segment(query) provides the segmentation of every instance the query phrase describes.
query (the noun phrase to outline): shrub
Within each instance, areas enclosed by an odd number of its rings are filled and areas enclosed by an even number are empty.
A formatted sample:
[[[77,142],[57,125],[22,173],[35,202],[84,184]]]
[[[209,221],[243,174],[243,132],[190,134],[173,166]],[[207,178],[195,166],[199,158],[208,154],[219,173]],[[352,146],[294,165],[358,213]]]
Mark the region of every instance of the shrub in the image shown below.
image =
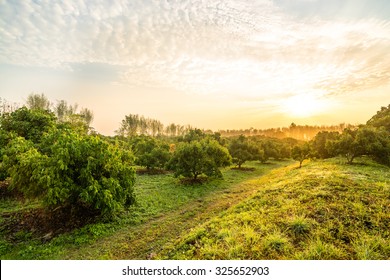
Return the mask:
[[[45,132],[47,132],[54,127],[55,123],[55,118],[54,114],[48,111],[38,110],[33,110],[23,107],[13,112],[3,114],[0,119],[0,124],[2,129],[7,132],[12,132],[19,136],[24,137],[25,139],[33,141],[34,143],[38,143]]]
[[[304,160],[309,158],[310,154],[310,148],[308,143],[304,143],[304,144],[299,146],[295,146],[292,148],[291,155],[293,159],[299,161],[300,165],[299,166],[300,169],[302,166],[302,164]]]
[[[261,155],[264,155],[264,150],[261,154],[258,148],[248,140],[245,136],[241,135],[237,138],[232,140],[229,146],[229,151],[232,157],[235,164],[237,164],[238,168],[241,168],[241,165],[247,161],[252,160],[258,159]]]
[[[205,174],[208,176],[223,176],[218,167],[228,166],[231,162],[231,157],[227,149],[219,144],[216,140],[206,139],[198,141],[196,140],[189,143],[180,143],[176,149],[169,163],[169,168],[175,171],[175,177],[182,175],[185,177],[192,177],[195,181],[200,174]]]
[[[31,142],[21,137],[17,137],[11,141],[7,147],[4,163],[12,179],[11,183],[14,188],[18,188],[28,197],[40,197],[49,208],[60,207],[69,207],[73,209],[86,209],[94,211],[102,215],[111,215],[134,202],[133,186],[135,181],[135,171],[129,164],[128,160],[131,156],[125,151],[120,149],[116,146],[108,143],[96,136],[80,136],[71,131],[53,130],[42,138],[41,149],[37,149]]]
[[[164,168],[170,158],[169,147],[168,145],[154,138],[142,136],[142,137],[136,139],[136,143],[134,145],[134,152],[136,157],[135,164],[146,167],[148,169],[160,168]]]

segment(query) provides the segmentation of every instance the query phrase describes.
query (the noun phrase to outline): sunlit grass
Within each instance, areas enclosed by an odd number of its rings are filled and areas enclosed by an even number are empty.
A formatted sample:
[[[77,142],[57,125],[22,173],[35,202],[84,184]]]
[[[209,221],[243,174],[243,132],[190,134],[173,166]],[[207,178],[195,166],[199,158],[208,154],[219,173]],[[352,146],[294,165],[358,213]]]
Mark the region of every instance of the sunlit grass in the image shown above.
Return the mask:
[[[363,259],[390,259],[390,198],[389,194],[390,176],[390,168],[363,159],[355,165],[339,164],[338,159],[310,162],[301,169],[291,167],[275,170],[263,177],[248,181],[258,191],[252,197],[227,210],[207,223],[200,226],[205,234],[200,238],[193,239],[188,243],[185,236],[178,239],[175,246],[163,251],[158,257],[172,259],[206,259],[213,254],[213,259]],[[208,254],[203,253],[207,243]],[[211,251],[211,247],[215,249],[214,255]],[[238,244],[242,250],[237,250]]]

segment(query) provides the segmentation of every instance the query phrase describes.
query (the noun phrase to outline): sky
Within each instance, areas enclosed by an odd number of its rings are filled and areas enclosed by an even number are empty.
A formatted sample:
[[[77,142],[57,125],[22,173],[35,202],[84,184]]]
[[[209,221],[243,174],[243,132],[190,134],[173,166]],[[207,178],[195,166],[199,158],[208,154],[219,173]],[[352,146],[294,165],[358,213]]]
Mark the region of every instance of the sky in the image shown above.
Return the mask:
[[[390,1],[386,0],[182,0],[130,0],[126,1],[98,0],[94,1],[82,0],[0,0],[0,98],[23,104],[30,93],[44,93],[53,103],[62,100],[94,111],[93,127],[100,133],[112,136],[126,114],[137,114],[160,120],[165,124],[174,123],[208,129],[268,128],[289,126],[292,122],[304,125],[329,125],[342,123],[363,124],[383,106],[390,104]]]

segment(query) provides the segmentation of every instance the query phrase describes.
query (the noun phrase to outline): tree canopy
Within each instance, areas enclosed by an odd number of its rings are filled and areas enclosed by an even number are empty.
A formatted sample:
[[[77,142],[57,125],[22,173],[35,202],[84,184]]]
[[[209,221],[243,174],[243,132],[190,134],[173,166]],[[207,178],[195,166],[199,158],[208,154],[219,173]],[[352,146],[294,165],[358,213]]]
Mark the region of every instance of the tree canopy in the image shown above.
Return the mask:
[[[237,164],[238,168],[241,168],[242,164],[246,162],[246,161],[259,159],[260,153],[259,148],[248,140],[248,138],[242,135],[239,136],[239,137],[232,140],[231,141],[228,147],[228,148],[233,160],[233,163]]]
[[[185,142],[179,143],[169,163],[169,168],[174,171],[176,177],[181,176],[193,178],[195,181],[199,175],[204,174],[208,176],[223,176],[219,168],[224,166],[228,166],[231,162],[231,157],[227,149],[219,144],[216,140],[210,139],[203,139],[201,140],[196,140],[189,142]]]

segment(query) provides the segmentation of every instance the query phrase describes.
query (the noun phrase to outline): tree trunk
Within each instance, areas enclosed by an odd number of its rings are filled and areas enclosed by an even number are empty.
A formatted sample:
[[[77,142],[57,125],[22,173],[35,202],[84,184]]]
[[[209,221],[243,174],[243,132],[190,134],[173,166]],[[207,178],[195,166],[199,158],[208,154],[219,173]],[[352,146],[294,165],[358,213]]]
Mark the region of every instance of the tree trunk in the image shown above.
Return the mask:
[[[350,155],[348,154],[346,155],[347,161],[348,164],[352,164],[353,161],[355,157],[355,155]]]

